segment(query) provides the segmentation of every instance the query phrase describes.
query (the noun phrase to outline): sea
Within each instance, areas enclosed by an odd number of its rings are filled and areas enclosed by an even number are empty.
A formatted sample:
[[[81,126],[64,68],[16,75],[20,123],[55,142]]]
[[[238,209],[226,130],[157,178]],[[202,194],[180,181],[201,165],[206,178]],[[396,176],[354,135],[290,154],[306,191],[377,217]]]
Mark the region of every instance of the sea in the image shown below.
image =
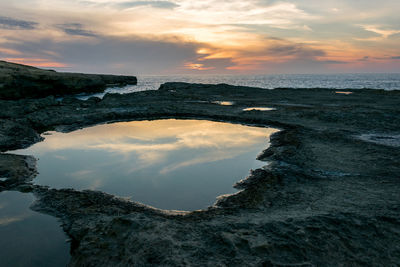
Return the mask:
[[[114,87],[106,89],[105,93],[91,95],[89,96],[78,96],[83,99],[93,96],[101,97],[106,93],[118,93],[122,94],[150,90],[157,90],[161,84],[168,82],[181,82],[211,84],[218,84],[222,83],[241,86],[257,87],[266,89],[283,88],[316,88],[339,89],[360,89],[365,88],[391,90],[400,90],[400,73],[365,73],[361,74],[305,74],[251,75],[181,75],[159,76],[153,75],[141,76],[137,76],[138,80],[137,85],[132,85],[119,88]]]

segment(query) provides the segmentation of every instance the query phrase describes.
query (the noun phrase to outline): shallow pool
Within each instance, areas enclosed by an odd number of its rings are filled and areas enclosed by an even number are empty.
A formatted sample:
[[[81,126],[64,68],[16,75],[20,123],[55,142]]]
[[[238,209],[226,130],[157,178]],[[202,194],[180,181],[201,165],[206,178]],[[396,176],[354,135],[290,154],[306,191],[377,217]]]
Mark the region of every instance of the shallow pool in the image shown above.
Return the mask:
[[[244,108],[243,111],[272,111],[276,110],[275,108],[265,107],[250,107],[248,108]]]
[[[8,192],[0,192],[0,266],[67,266],[69,259],[69,245],[66,241],[67,237],[59,225],[59,222],[53,217],[32,211],[28,208],[34,200],[32,194],[6,191]]]
[[[157,208],[179,210],[193,210],[206,208],[214,203],[217,196],[237,192],[232,186],[238,181],[246,177],[250,170],[262,167],[267,163],[256,160],[257,155],[268,146],[269,136],[278,130],[271,128],[250,127],[242,125],[201,120],[181,120],[169,119],[166,120],[122,122],[95,126],[68,133],[51,132],[45,136],[45,140],[27,149],[9,152],[14,153],[32,155],[39,159],[38,166],[39,175],[34,179],[34,183],[55,188],[73,188],[79,190],[88,189],[101,191],[143,203]]]

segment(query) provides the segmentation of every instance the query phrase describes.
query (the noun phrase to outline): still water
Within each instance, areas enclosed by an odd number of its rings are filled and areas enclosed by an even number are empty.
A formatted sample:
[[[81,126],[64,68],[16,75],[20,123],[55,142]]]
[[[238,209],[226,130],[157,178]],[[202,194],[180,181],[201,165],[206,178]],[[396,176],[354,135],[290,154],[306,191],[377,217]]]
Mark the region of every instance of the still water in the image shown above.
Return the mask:
[[[183,210],[193,210],[206,208],[214,203],[217,196],[236,192],[232,185],[249,174],[249,170],[262,167],[267,163],[256,160],[258,154],[268,147],[269,136],[278,129],[245,126],[241,125],[201,120],[168,120],[122,122],[96,126],[68,133],[53,132],[45,136],[45,140],[27,149],[10,152],[21,154],[32,155],[39,159],[38,166],[39,175],[33,180],[36,184],[47,185],[53,188],[73,188],[79,190],[88,189],[101,191],[123,197],[162,209]]]
[[[66,241],[67,237],[63,232],[56,219],[50,216],[35,212],[29,209],[34,199],[32,195],[23,193],[7,191],[9,192],[0,192],[0,266],[36,266],[40,267],[53,266],[66,266],[69,260],[69,245]]]
[[[275,108],[263,107],[250,107],[248,108],[244,108],[243,111],[271,111],[276,110]]]

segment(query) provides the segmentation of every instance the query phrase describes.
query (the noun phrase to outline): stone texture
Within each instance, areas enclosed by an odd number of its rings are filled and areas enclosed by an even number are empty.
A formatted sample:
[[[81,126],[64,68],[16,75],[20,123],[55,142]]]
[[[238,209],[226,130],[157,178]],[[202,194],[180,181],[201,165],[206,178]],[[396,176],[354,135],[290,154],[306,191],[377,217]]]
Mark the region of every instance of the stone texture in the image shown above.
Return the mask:
[[[108,86],[122,86],[130,84],[137,84],[137,79],[133,76],[124,76],[108,75],[92,74],[70,73],[61,73],[50,70],[45,70],[23,65],[0,61],[0,99],[38,98],[53,95],[58,96],[85,93],[102,92]]]

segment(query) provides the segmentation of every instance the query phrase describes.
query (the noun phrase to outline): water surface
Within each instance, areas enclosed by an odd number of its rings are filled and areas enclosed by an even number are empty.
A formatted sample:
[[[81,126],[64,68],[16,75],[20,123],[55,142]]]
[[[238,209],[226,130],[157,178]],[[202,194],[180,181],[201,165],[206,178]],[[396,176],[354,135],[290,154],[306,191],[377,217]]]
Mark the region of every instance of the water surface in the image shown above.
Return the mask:
[[[244,108],[243,111],[272,111],[276,110],[275,108],[265,107],[250,107],[248,108]]]
[[[67,237],[63,232],[57,220],[53,217],[32,211],[29,208],[34,199],[31,194],[7,191],[8,192],[0,192],[0,266],[44,266],[66,266],[69,260],[69,245],[66,241]]]
[[[105,92],[116,93],[127,93],[150,90],[157,90],[164,82],[180,82],[197,83],[216,84],[223,83],[241,86],[258,87],[267,89],[280,88],[323,88],[346,89],[359,89],[364,88],[394,90],[400,90],[400,74],[392,73],[363,73],[359,74],[280,74],[258,75],[183,75],[157,76],[156,75],[148,76],[138,75],[138,84],[134,86],[128,86],[121,88],[109,88]],[[105,93],[101,93],[94,96],[102,97]],[[79,97],[85,100],[88,96]]]
[[[45,136],[45,140],[25,150],[18,150],[18,154],[29,154],[39,158],[38,165],[39,175],[34,179],[35,183],[56,188],[66,188],[98,190],[144,203],[161,209],[192,210],[205,208],[213,204],[217,196],[236,192],[232,185],[247,176],[250,169],[260,168],[267,163],[256,160],[257,155],[268,146],[269,135],[278,130],[270,128],[251,127],[242,125],[200,120],[172,120],[122,122],[96,126],[65,134],[53,132]]]
[[[226,106],[231,106],[235,104],[233,101],[213,101],[212,103],[219,105]]]

